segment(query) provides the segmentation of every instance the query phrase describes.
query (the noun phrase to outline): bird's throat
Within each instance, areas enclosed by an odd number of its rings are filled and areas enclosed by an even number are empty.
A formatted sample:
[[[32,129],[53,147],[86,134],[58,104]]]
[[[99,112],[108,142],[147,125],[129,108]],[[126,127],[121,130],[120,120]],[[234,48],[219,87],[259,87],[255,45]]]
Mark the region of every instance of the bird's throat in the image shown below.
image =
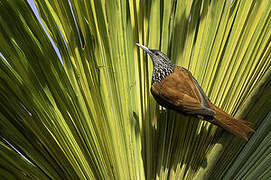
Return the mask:
[[[152,80],[152,84],[157,83],[155,82],[159,82],[161,81],[172,73],[174,72],[175,66],[176,65],[169,63],[171,64],[154,64],[153,69]]]

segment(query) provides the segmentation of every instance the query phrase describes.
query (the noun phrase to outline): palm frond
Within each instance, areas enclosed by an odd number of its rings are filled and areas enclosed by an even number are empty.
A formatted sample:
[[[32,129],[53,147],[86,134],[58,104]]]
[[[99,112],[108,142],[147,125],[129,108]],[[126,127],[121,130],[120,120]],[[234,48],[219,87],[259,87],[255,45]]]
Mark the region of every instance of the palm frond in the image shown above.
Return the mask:
[[[135,46],[136,42],[167,53],[174,62],[187,68],[192,72],[211,100],[217,105],[238,118],[248,120],[256,127],[266,116],[270,110],[270,76],[271,2],[267,0],[231,1],[182,1],[178,0],[132,1],[123,1],[87,0],[83,1],[55,0],[35,1],[48,36],[38,20],[27,1],[3,0],[0,3],[0,52],[4,55],[0,59],[0,132],[1,142],[0,147],[1,165],[0,172],[5,178],[19,177],[27,179],[140,179],[201,179],[211,177],[220,178],[254,176],[266,171],[255,171],[248,173],[243,161],[247,150],[249,155],[257,143],[261,145],[259,137],[268,131],[262,124],[237,159],[233,160],[242,148],[245,142],[224,132],[209,123],[192,118],[188,118],[158,106],[149,92],[152,66],[146,55]],[[59,51],[60,59],[49,39],[48,34]],[[253,162],[258,155],[254,153],[248,163]],[[238,173],[230,167],[232,161],[232,168],[237,167],[243,171]],[[260,164],[254,164],[258,167],[267,167]],[[266,177],[269,173],[265,173],[262,177]]]

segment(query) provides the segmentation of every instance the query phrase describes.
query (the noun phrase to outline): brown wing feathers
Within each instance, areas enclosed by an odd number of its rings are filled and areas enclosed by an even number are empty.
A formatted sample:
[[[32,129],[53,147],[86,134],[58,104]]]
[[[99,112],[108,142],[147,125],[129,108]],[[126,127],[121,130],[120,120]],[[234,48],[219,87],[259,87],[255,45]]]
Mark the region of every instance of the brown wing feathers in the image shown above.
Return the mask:
[[[217,125],[234,134],[241,137],[247,141],[247,132],[253,132],[254,130],[249,127],[247,121],[238,120],[234,118],[230,115],[226,113],[212,104],[206,96],[201,88],[193,77],[189,71],[181,67],[176,67],[173,73],[165,78],[161,82],[153,84],[151,90],[152,93],[157,102],[163,106],[177,111],[181,113],[198,117],[208,120],[212,123]]]

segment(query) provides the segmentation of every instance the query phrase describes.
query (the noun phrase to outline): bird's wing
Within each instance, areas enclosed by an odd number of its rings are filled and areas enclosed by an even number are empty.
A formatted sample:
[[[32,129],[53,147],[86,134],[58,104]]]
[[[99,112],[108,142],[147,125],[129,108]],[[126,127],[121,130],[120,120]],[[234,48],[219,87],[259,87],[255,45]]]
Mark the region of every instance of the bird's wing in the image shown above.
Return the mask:
[[[189,71],[184,69],[181,67],[176,67],[173,73],[165,78],[159,83],[154,83],[151,90],[153,95],[160,105],[191,115],[197,114],[204,115],[209,115],[213,113],[209,111],[208,98],[205,96],[203,91],[198,84]]]
[[[203,90],[200,86],[197,81],[192,75],[190,71],[184,68],[180,67],[178,68],[182,68],[185,72],[186,70],[186,72],[189,77],[190,81],[193,81],[193,85],[191,82],[190,85],[192,85],[197,95],[199,95],[201,100],[201,104],[205,107],[209,107],[207,108],[211,107],[209,105],[209,100],[207,96],[205,94]]]

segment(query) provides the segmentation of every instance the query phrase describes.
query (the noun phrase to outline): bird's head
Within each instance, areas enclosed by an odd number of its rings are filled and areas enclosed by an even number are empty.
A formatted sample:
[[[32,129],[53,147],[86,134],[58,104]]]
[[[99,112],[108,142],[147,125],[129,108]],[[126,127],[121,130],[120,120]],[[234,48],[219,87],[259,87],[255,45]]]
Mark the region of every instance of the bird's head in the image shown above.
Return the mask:
[[[144,50],[151,58],[153,62],[153,63],[154,66],[158,66],[163,65],[161,66],[170,65],[172,64],[170,59],[162,52],[158,50],[151,49],[143,45],[136,43],[137,45],[138,46]]]
[[[138,46],[144,50],[151,58],[153,63],[153,69],[152,80],[152,84],[156,82],[160,82],[163,79],[169,75],[174,71],[175,65],[171,63],[171,61],[165,54],[158,50],[154,50],[146,47],[137,43],[137,47]]]

